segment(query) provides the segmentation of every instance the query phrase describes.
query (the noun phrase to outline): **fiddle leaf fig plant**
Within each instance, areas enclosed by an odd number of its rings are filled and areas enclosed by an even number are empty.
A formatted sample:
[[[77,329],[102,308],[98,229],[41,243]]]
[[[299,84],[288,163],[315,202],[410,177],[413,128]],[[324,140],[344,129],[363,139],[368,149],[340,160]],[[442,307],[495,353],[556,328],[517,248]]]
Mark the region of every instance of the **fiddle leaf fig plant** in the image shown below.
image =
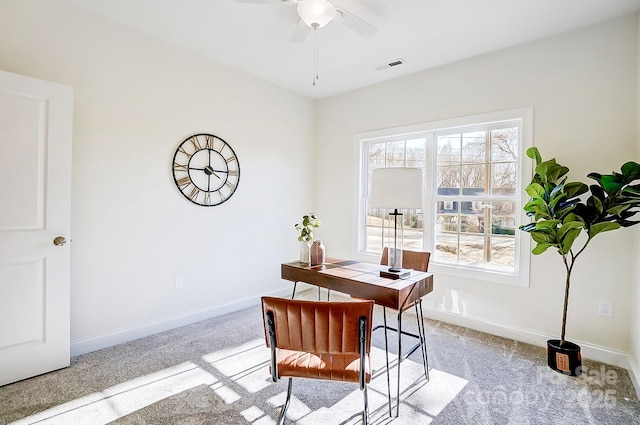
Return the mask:
[[[300,233],[298,239],[300,242],[313,240],[313,230],[321,226],[321,222],[317,217],[315,213],[310,213],[303,216],[301,223],[295,224],[295,229]]]
[[[520,230],[528,232],[537,245],[531,250],[534,255],[542,254],[550,248],[555,248],[562,258],[566,270],[564,303],[560,344],[565,344],[565,332],[571,274],[576,260],[584,251],[595,236],[601,233],[635,225],[640,222],[629,219],[639,212],[640,204],[640,164],[633,162],[627,162],[621,167],[621,171],[606,175],[594,172],[586,176],[596,181],[590,186],[581,182],[567,182],[568,167],[558,164],[555,159],[543,161],[537,148],[533,147],[527,150],[527,156],[536,162],[534,177],[525,192],[531,197],[524,207],[527,216],[532,218],[533,222],[520,226]]]

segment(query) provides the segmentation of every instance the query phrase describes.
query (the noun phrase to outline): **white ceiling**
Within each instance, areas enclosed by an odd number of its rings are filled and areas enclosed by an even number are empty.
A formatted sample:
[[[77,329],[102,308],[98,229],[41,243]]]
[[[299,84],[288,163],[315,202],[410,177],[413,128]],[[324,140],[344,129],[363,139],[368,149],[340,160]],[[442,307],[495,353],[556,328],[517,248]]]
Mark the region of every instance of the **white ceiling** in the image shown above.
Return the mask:
[[[239,3],[234,0],[67,0],[89,10],[170,42],[309,97],[318,99],[466,58],[530,41],[631,13],[640,9],[640,0],[331,0],[335,6],[343,8],[376,26],[379,30],[367,39],[336,20],[319,30],[319,82],[313,87],[313,36],[308,36],[303,43],[291,43],[291,37],[299,20],[295,6],[277,2],[262,4]],[[400,57],[407,62],[397,67],[380,70],[375,69]]]

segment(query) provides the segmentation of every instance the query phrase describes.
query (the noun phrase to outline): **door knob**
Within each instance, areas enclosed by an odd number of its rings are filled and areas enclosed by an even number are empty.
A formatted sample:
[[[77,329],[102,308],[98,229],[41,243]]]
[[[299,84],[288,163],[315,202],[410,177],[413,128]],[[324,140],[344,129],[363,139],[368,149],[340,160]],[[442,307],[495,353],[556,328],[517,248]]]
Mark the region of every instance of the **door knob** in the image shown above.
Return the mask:
[[[62,246],[66,244],[66,240],[64,237],[60,236],[54,238],[53,243],[56,246]]]

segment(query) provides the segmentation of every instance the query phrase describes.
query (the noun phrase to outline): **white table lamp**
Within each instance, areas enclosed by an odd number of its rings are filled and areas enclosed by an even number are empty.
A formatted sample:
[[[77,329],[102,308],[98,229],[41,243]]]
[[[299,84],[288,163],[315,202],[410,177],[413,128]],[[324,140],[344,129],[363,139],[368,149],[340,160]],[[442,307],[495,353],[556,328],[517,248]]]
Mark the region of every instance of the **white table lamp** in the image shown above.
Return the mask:
[[[402,214],[400,210],[412,208],[423,208],[423,170],[418,168],[379,168],[372,171],[372,180],[370,204],[371,208],[393,209],[394,212],[388,214],[394,216],[393,242],[388,244],[389,260],[389,273],[402,273],[402,252],[403,242],[402,221],[398,222],[398,218],[402,219]]]

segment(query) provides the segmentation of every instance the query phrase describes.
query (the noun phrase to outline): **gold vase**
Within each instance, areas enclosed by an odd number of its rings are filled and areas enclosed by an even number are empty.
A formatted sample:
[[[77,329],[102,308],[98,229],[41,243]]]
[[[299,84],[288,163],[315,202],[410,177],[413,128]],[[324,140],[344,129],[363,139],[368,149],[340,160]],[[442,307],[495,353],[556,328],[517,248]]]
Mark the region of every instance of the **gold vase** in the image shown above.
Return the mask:
[[[311,246],[310,253],[310,260],[312,266],[320,265],[324,264],[325,260],[325,247],[322,241],[314,241]]]

